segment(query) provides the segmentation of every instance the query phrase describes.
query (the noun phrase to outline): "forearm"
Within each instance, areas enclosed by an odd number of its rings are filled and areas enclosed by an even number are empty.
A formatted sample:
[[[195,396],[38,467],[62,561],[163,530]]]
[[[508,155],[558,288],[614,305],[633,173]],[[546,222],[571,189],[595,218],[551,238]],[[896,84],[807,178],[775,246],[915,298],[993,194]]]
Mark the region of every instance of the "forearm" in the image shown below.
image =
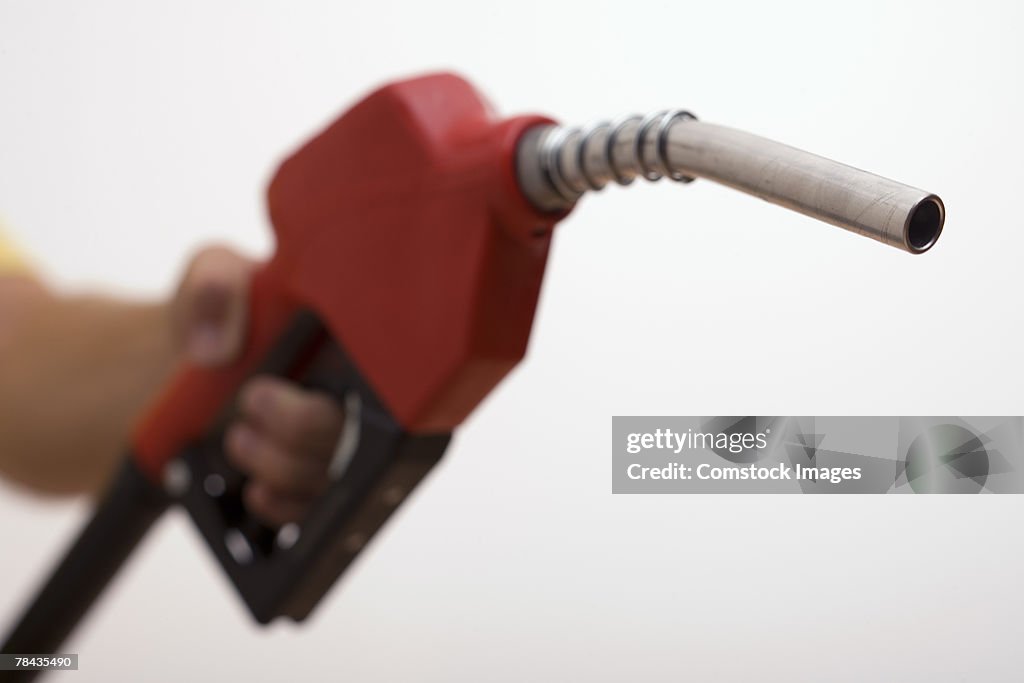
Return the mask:
[[[101,487],[122,453],[133,421],[170,372],[175,359],[170,320],[165,303],[132,303],[97,297],[60,297],[23,278],[0,280],[0,470],[10,478],[41,491],[57,493],[92,491]]]

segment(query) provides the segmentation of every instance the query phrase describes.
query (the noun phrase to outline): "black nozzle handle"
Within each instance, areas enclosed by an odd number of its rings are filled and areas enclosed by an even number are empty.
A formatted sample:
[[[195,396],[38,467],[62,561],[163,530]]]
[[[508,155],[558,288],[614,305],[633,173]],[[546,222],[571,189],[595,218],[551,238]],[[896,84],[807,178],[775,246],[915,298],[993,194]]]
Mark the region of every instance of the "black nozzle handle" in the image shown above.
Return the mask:
[[[138,468],[133,458],[128,457],[120,468],[90,520],[5,640],[0,652],[7,654],[49,655],[57,653],[62,644],[125,562],[147,531],[167,508],[169,500],[163,489],[150,481]],[[9,683],[32,680],[40,671],[21,670],[17,671],[0,671],[0,682]]]

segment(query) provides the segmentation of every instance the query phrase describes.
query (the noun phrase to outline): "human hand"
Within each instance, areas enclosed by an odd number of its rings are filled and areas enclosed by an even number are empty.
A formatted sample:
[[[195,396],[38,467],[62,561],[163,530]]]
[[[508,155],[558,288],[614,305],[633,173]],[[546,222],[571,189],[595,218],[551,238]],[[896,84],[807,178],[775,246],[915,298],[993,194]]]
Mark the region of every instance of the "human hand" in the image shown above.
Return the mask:
[[[224,447],[229,462],[251,477],[243,493],[245,505],[253,515],[272,526],[300,520],[312,502],[328,486],[327,469],[340,435],[344,417],[340,406],[326,394],[306,390],[290,381],[270,376],[252,378],[241,388],[238,402],[239,416],[226,432]],[[230,362],[241,352],[246,333],[248,287],[256,263],[225,247],[209,247],[199,252],[192,260],[171,305],[172,325],[177,346],[189,360],[199,365],[214,367]]]

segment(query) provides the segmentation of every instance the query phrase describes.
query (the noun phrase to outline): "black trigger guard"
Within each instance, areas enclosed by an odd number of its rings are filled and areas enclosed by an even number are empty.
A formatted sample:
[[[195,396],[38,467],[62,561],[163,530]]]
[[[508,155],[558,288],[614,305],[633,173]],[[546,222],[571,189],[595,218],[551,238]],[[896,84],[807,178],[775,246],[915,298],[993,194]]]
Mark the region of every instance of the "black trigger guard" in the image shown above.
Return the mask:
[[[306,355],[300,381],[304,386],[328,393],[345,408],[346,420],[338,450],[329,470],[331,481],[326,492],[314,501],[303,522],[271,530],[247,514],[240,500],[244,478],[227,464],[222,447],[224,428],[231,414],[229,409],[204,441],[182,453],[181,461],[189,469],[188,485],[178,497],[257,621],[267,623],[280,615],[302,621],[398,507],[440,459],[450,440],[450,433],[412,434],[403,430],[337,342],[328,339],[316,317],[307,312],[299,315],[255,374],[289,375],[302,355]],[[310,357],[311,344],[318,346]]]

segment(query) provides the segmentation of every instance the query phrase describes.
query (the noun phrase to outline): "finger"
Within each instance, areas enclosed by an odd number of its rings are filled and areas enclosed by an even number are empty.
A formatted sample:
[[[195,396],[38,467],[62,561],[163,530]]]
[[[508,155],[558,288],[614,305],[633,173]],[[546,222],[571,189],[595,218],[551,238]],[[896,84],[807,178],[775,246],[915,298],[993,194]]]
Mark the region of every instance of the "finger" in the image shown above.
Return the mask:
[[[324,462],[299,456],[283,448],[246,423],[237,423],[229,429],[225,439],[225,450],[229,461],[240,470],[251,476],[254,481],[259,481],[289,494],[315,496],[322,492],[327,486],[327,474]]]
[[[210,247],[199,252],[193,259],[183,279],[173,303],[176,333],[186,354],[193,362],[206,366],[223,364],[236,356],[243,344],[247,314],[248,289],[253,266],[251,261],[225,247]]]
[[[243,387],[240,397],[239,406],[242,416],[260,426],[260,432],[283,447],[301,453],[305,457],[324,461],[330,458],[339,439],[344,420],[343,412],[336,402],[325,394],[306,390],[289,381],[269,376],[262,376],[251,380]]]
[[[292,522],[299,522],[304,518],[311,504],[311,499],[307,497],[297,497],[283,493],[259,481],[249,482],[243,492],[243,501],[247,509],[252,515],[273,526],[279,526]]]

